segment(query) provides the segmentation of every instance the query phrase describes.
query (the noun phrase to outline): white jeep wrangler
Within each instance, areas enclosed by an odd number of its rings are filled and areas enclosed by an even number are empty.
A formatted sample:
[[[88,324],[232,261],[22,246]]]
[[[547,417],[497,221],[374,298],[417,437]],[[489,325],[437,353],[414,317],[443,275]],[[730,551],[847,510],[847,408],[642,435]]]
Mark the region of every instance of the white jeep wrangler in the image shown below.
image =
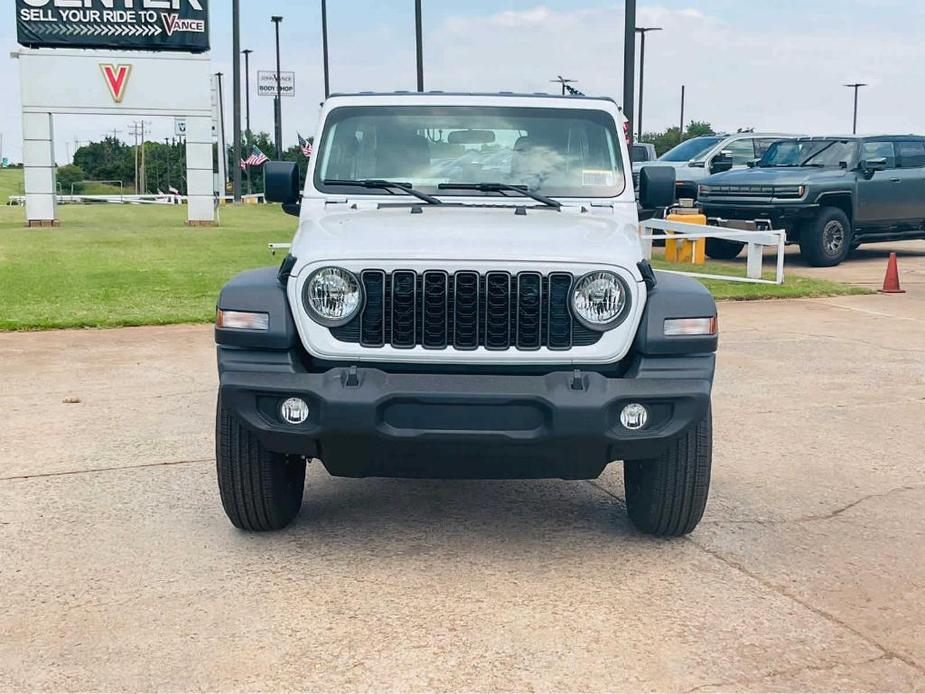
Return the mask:
[[[317,457],[332,476],[595,479],[611,461],[623,460],[628,517],[643,532],[668,536],[690,532],[701,519],[707,498],[711,463],[711,391],[717,342],[716,308],[711,296],[696,280],[652,271],[643,256],[622,115],[612,100],[569,96],[414,94],[336,95],[325,102],[304,188],[294,164],[270,163],[265,168],[266,196],[300,219],[290,252],[280,267],[243,272],[223,287],[217,306],[216,336],[220,378],[216,440],[218,481],[225,512],[236,527],[252,530],[280,529],[295,519],[302,503],[306,461]],[[641,205],[649,209],[671,204],[674,191],[673,171],[649,167],[641,180]]]

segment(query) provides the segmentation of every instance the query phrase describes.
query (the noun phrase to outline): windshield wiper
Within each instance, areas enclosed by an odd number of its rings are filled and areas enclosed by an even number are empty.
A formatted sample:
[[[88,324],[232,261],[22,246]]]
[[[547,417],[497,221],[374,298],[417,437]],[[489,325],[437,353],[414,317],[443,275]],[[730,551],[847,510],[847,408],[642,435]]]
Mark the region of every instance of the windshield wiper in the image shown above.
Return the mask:
[[[369,189],[381,189],[386,190],[391,194],[395,194],[394,191],[397,190],[417,198],[427,203],[436,205],[443,204],[443,201],[435,197],[414,189],[410,183],[406,182],[391,181],[380,179],[363,179],[359,180],[343,179],[326,179],[322,182],[326,185],[332,185],[362,187]]]
[[[506,192],[514,192],[526,196],[546,205],[557,209],[561,209],[561,203],[558,201],[538,193],[529,190],[527,186],[493,182],[481,182],[479,183],[444,183],[438,184],[438,189],[443,190],[476,190],[482,192],[498,192],[503,194]]]

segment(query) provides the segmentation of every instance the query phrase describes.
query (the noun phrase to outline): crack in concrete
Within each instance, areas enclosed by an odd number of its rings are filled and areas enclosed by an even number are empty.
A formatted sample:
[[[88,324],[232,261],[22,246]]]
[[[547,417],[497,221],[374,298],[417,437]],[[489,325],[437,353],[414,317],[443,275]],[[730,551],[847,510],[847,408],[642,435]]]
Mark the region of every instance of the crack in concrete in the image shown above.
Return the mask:
[[[824,514],[808,515],[790,519],[783,519],[779,520],[769,519],[711,519],[702,521],[702,523],[714,525],[724,524],[743,525],[755,525],[768,526],[822,521],[833,519],[864,502],[872,499],[883,498],[898,493],[919,490],[925,488],[925,484],[920,485],[909,485],[895,488],[882,492],[868,494],[853,501]]]
[[[913,659],[885,645],[834,615],[789,592],[784,588],[773,583],[747,568],[739,562],[724,555],[720,552],[700,543],[688,535],[682,538],[708,555],[756,582],[771,592],[788,599],[821,618],[846,630],[882,653],[881,657],[886,656],[899,660],[920,673],[925,675],[925,668]]]
[[[174,461],[167,461],[125,466],[116,466],[101,468],[92,468],[81,470],[73,470],[49,473],[43,473],[5,477],[0,477],[0,482],[26,480],[30,479],[69,476],[115,471],[133,470],[137,469],[183,465],[210,462],[214,462],[215,458],[211,457],[203,459],[194,459]]]
[[[834,624],[848,631],[869,645],[880,651],[881,655],[871,661],[888,657],[902,662],[920,673],[925,674],[925,667],[909,657],[892,649],[832,614],[809,603],[747,568],[740,563],[704,545],[687,535],[682,538],[703,552],[761,585],[766,589],[799,605],[824,620]],[[821,516],[808,516],[806,520],[819,520],[835,517],[868,499],[903,491],[921,488],[925,485],[896,488],[887,492],[870,494]],[[625,500],[592,480],[586,480],[589,484],[625,506]],[[724,686],[728,683],[712,684],[708,683],[692,690],[712,686]],[[836,663],[833,667],[847,663]]]
[[[885,653],[878,656],[855,662],[839,661],[823,665],[810,665],[768,672],[759,677],[733,680],[729,681],[705,683],[686,690],[684,694],[692,694],[708,688],[714,688],[725,689],[764,681],[769,678],[797,675],[804,672],[826,672],[842,667],[857,667],[873,663],[882,660],[889,660],[893,658]]]

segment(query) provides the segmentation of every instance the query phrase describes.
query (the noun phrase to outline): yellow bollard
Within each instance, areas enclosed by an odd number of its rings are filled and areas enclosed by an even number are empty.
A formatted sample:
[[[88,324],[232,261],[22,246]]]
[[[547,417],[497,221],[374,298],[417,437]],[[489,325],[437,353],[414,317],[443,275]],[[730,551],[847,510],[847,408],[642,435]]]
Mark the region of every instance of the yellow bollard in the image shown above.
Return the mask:
[[[691,240],[674,240],[666,239],[665,246],[665,258],[667,262],[696,264],[705,264],[705,238]],[[673,208],[665,219],[672,221],[707,226],[707,217],[697,208]],[[667,235],[672,236],[672,231],[665,231]]]

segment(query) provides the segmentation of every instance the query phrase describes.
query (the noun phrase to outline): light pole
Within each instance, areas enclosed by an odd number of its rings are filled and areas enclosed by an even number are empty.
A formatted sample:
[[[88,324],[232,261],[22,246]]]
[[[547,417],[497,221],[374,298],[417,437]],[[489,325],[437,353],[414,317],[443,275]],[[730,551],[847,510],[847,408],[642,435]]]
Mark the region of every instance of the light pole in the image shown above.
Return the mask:
[[[637,137],[641,142],[643,134],[642,126],[643,104],[644,72],[645,42],[647,32],[663,30],[659,27],[636,27],[635,32],[640,34],[640,58],[639,81],[639,96],[637,122]]]
[[[271,19],[275,26],[276,56],[276,79],[277,91],[274,102],[275,118],[275,144],[277,152],[277,159],[282,160],[282,124],[281,101],[281,83],[280,60],[280,45],[279,30],[280,24],[283,19],[283,16],[272,16]]]
[[[321,14],[322,36],[323,60],[324,94],[326,100],[330,94],[329,71],[328,40],[326,0],[321,0]]]
[[[242,50],[245,61],[245,102],[246,106],[245,117],[245,139],[248,147],[250,147],[251,141],[250,97],[250,86],[249,55],[253,52],[250,48]],[[247,188],[248,194],[252,194],[250,167],[247,170]],[[240,156],[236,164],[240,165]]]
[[[857,130],[858,97],[858,92],[860,87],[869,86],[865,83],[851,83],[843,85],[846,87],[852,88],[854,91],[853,123],[852,134],[856,134]]]
[[[233,22],[233,150],[233,198],[235,204],[241,204],[241,185],[242,181],[241,170],[238,164],[241,159],[241,86],[240,53],[240,0],[233,0],[232,4]]]
[[[423,61],[422,32],[422,0],[415,0],[415,17],[416,39],[416,53],[417,75],[417,92],[424,92]]]
[[[625,0],[624,31],[624,64],[623,87],[623,113],[629,124],[628,133],[630,140],[632,136],[634,92],[635,52],[636,0]]]
[[[679,136],[679,143],[683,141],[684,121],[685,93],[685,85],[681,84],[681,89],[680,115]]]
[[[561,84],[561,93],[564,97],[566,94],[566,85],[570,83],[575,83],[578,81],[573,79],[565,78],[561,75],[558,75],[556,79],[550,80],[550,82],[559,83]]]

